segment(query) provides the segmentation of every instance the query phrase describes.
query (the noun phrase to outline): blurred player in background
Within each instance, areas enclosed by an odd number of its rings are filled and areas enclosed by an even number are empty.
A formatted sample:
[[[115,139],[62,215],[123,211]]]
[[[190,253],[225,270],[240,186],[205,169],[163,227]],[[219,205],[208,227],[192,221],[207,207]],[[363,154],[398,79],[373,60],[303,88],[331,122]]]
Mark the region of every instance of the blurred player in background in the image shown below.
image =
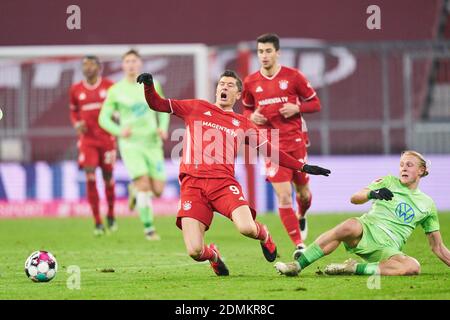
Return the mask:
[[[119,148],[122,159],[133,182],[130,190],[131,210],[136,206],[141,220],[144,225],[144,232],[147,240],[160,240],[159,236],[156,232],[151,201],[153,196],[159,197],[162,193],[164,188],[166,177],[164,165],[163,140],[167,140],[169,121],[169,115],[162,113],[158,113],[148,108],[143,91],[142,85],[136,83],[136,79],[142,67],[142,58],[136,50],[130,50],[122,56],[122,67],[125,77],[110,88],[99,117],[99,123],[106,130],[115,136],[119,136]],[[115,123],[112,118],[115,113],[119,114],[120,124]],[[156,83],[156,90],[162,95],[160,84]]]
[[[325,273],[329,274],[388,275],[416,275],[420,273],[420,263],[414,258],[408,256],[402,252],[402,248],[413,231],[420,224],[427,236],[431,249],[446,265],[450,267],[450,252],[445,246],[441,237],[437,211],[434,201],[418,189],[421,178],[428,175],[427,164],[423,156],[415,151],[404,151],[400,157],[399,178],[389,175],[374,181],[367,187],[354,194],[351,198],[352,204],[363,204],[373,199],[372,209],[366,214],[358,218],[351,218],[332,229],[320,235],[296,261],[289,263],[278,262],[275,266],[279,273],[289,276],[296,276],[299,272],[318,259],[333,252],[343,242],[347,252],[353,253],[364,259],[367,263],[358,263],[354,260],[350,259],[341,264],[330,264],[325,269]]]
[[[78,134],[78,144],[79,153],[78,160],[79,166],[86,172],[86,187],[88,200],[95,220],[95,228],[94,233],[101,236],[105,230],[99,210],[99,197],[96,185],[96,178],[95,173],[96,167],[100,167],[102,171],[104,181],[106,198],[108,203],[107,224],[109,230],[113,231],[117,230],[117,226],[114,215],[115,187],[113,176],[113,169],[116,157],[116,145],[115,138],[99,126],[98,121],[99,114],[108,89],[113,83],[109,80],[100,76],[101,66],[98,57],[94,56],[85,56],[82,60],[82,71],[85,79],[71,86],[70,91],[70,113],[71,121]]]
[[[244,116],[233,112],[234,103],[241,97],[242,83],[236,73],[228,70],[221,75],[216,90],[216,100],[214,104],[201,100],[182,100],[162,99],[155,90],[152,75],[147,73],[141,74],[136,81],[145,84],[145,95],[150,108],[157,111],[171,113],[183,119],[187,128],[183,144],[183,157],[181,162],[179,179],[181,184],[180,208],[177,217],[177,226],[182,229],[187,252],[196,261],[209,261],[215,273],[219,276],[227,276],[229,272],[223,261],[215,244],[204,245],[204,236],[210,225],[215,211],[231,219],[241,234],[260,241],[263,253],[267,261],[275,261],[277,254],[276,246],[266,227],[255,220],[256,214],[245,199],[240,185],[234,176],[234,165],[238,149],[244,143],[257,148],[268,156],[267,149],[278,154],[278,150],[270,148],[270,144],[264,135],[258,133],[256,126]],[[315,174],[329,175],[330,171],[319,167],[306,165],[303,161],[291,157],[285,153],[279,152],[280,164],[295,170],[301,170]]]
[[[278,36],[274,34],[264,34],[257,38],[257,54],[261,66],[260,70],[246,77],[244,81],[243,102],[245,108],[244,113],[250,120],[261,128],[278,130],[280,150],[288,153],[295,158],[307,162],[307,147],[309,143],[306,130],[303,125],[302,113],[311,113],[320,111],[321,105],[316,93],[302,73],[297,70],[280,65],[278,61],[280,45]],[[307,173],[274,166],[270,161],[266,161],[266,168],[267,180],[272,184],[278,199],[279,214],[282,222],[296,248],[293,256],[298,256],[305,247],[303,241],[307,235],[307,227],[305,215],[311,204],[312,196],[309,186],[309,177]],[[292,201],[292,182],[294,183],[298,208],[298,215],[294,211]]]

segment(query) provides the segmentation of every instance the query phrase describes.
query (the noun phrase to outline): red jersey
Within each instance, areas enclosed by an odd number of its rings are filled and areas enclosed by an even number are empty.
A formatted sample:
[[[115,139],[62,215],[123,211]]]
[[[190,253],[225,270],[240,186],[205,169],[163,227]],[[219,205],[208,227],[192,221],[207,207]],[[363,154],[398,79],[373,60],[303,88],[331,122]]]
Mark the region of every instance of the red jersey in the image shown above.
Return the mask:
[[[244,116],[231,111],[225,111],[219,107],[206,101],[200,100],[175,100],[169,99],[171,112],[184,120],[186,126],[186,130],[183,142],[183,153],[182,160],[180,164],[180,177],[185,174],[196,177],[205,178],[213,178],[234,177],[234,168],[236,156],[240,146],[244,143],[249,144],[254,147],[258,147],[267,142],[266,138],[251,121]]]
[[[316,112],[320,110],[320,103],[313,104],[312,107],[302,108],[302,103],[316,98],[316,93],[302,73],[295,69],[281,66],[280,70],[271,77],[267,77],[259,71],[247,76],[244,81],[244,88],[242,96],[244,106],[253,112],[255,108],[259,108],[260,113],[268,119],[266,127],[279,130],[279,149],[285,151],[292,151],[298,149],[298,143],[305,143],[302,131],[302,120],[301,113]],[[287,118],[281,115],[279,111],[283,106],[287,102],[300,105],[300,113]]]
[[[72,124],[74,124],[78,121],[84,121],[88,130],[80,136],[80,140],[81,144],[85,145],[102,146],[106,147],[115,145],[115,138],[99,126],[98,119],[103,102],[106,97],[108,88],[114,83],[106,78],[99,78],[96,84],[92,85],[89,84],[85,81],[81,81],[71,86],[70,91],[70,113]]]

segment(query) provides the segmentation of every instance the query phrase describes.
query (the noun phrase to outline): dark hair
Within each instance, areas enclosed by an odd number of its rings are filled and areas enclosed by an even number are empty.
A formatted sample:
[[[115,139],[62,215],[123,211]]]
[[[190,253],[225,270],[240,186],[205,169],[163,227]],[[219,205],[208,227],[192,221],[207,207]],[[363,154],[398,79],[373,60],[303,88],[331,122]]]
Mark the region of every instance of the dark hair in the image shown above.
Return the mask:
[[[130,55],[134,55],[140,59],[141,59],[141,56],[138,51],[134,49],[132,49],[128,50],[124,55],[123,53],[122,60],[127,56]]]
[[[260,43],[272,43],[277,51],[280,49],[280,41],[278,35],[271,33],[267,33],[262,35],[257,38],[257,44]]]
[[[93,60],[96,64],[100,66],[101,64],[99,59],[98,56],[94,55],[85,55],[82,60]]]
[[[236,79],[236,84],[240,93],[242,90],[242,81],[236,72],[232,70],[226,70],[220,75],[219,79],[223,77],[231,77],[235,79]]]

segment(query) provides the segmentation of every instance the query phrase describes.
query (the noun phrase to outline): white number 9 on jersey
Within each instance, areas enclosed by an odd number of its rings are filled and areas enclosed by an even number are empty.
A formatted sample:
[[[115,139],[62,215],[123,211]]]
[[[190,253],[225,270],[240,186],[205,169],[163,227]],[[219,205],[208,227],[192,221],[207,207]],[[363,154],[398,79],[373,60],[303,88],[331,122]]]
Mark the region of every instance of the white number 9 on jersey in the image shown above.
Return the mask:
[[[239,195],[240,191],[238,187],[234,185],[230,185],[232,186],[229,186],[229,188],[232,192],[232,193],[237,195],[238,193]]]

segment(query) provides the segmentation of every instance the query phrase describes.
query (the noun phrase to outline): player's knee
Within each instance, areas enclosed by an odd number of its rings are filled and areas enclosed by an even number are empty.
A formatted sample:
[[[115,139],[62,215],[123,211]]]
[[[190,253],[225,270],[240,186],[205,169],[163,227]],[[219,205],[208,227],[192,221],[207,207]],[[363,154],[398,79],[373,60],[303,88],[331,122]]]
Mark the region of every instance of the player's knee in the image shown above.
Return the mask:
[[[419,275],[421,271],[420,263],[415,259],[414,258],[410,258],[409,260],[408,258],[408,263],[406,264],[404,272],[405,272],[405,275]]]
[[[154,189],[153,192],[154,197],[158,198],[161,197],[161,196],[163,192],[163,190]]]
[[[93,172],[88,172],[87,171],[86,176],[87,181],[95,181],[96,179],[95,173]]]
[[[303,192],[299,194],[300,201],[303,203],[305,203],[310,201],[311,196],[309,192],[309,191],[307,192]]]
[[[290,194],[288,193],[282,193],[278,194],[278,201],[279,205],[283,206],[287,206],[292,205],[292,199]]]
[[[256,227],[255,226],[244,224],[246,225],[239,225],[238,228],[239,232],[243,235],[249,237],[253,237],[256,235],[257,231]]]
[[[342,237],[344,237],[355,236],[359,234],[361,227],[360,223],[355,219],[348,219],[338,227],[338,234]]]

